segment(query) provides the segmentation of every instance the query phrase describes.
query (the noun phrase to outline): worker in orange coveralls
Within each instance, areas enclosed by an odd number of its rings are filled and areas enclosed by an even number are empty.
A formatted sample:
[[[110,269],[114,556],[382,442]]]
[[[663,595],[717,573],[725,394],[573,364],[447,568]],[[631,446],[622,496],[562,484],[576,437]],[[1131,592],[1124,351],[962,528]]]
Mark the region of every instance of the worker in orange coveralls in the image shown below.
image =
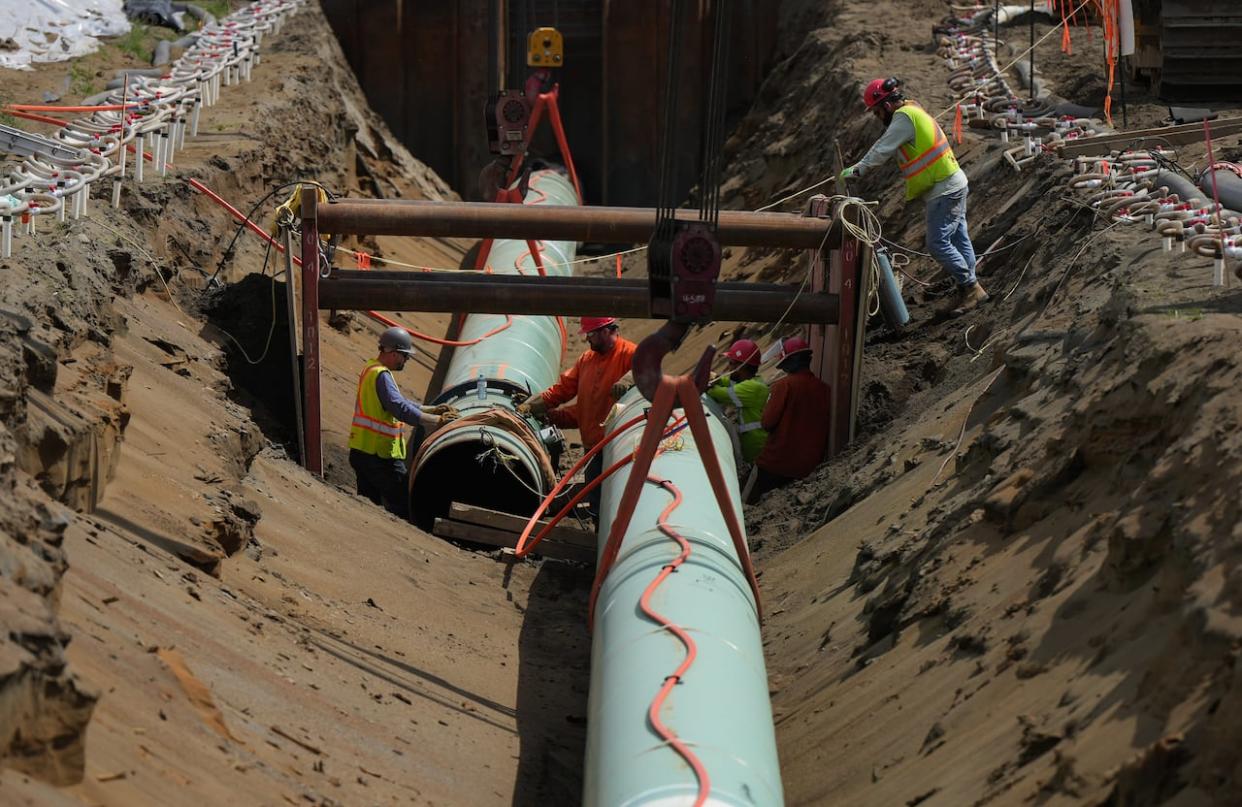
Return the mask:
[[[612,317],[582,317],[580,333],[585,335],[589,349],[583,352],[572,368],[564,372],[553,386],[517,407],[520,414],[546,420],[558,426],[579,429],[584,450],[589,450],[604,437],[603,423],[609,414],[613,403],[631,386],[623,380],[630,372],[636,344],[620,336],[616,319]],[[602,451],[588,463],[585,474],[587,483],[598,477],[603,469]],[[587,497],[591,515],[598,520],[600,491],[598,487]],[[563,405],[576,398],[575,404],[568,406]]]
[[[784,486],[810,474],[827,454],[830,419],[830,387],[811,372],[812,351],[808,342],[800,337],[790,337],[782,341],[777,367],[787,374],[773,383],[760,422],[769,437],[756,461],[745,497],[748,504],[755,504],[764,493]]]

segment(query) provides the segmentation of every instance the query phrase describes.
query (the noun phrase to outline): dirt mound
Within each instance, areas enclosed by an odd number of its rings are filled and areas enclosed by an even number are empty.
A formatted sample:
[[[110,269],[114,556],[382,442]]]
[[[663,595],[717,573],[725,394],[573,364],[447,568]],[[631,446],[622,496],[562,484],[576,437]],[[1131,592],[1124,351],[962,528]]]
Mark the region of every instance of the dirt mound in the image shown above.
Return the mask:
[[[851,190],[874,199],[894,251],[909,254],[906,297],[915,321],[901,334],[872,321],[864,358],[858,443],[810,477],[745,510],[769,605],[767,645],[787,796],[791,804],[1009,803],[1050,800],[1156,804],[1173,797],[1230,804],[1240,798],[1237,765],[1238,647],[1242,645],[1242,606],[1237,597],[1242,404],[1237,401],[1242,293],[1210,288],[1211,262],[1163,252],[1144,228],[1102,223],[1064,188],[1069,169],[1049,157],[1019,175],[1000,160],[1000,144],[970,137],[955,149],[971,181],[971,219],[976,251],[998,247],[979,269],[993,300],[965,318],[948,319],[935,310],[948,285],[924,252],[921,206],[904,204],[896,173],[879,172]],[[883,18],[938,20],[944,7],[913,0],[827,3],[732,140],[734,204],[750,207],[812,184],[833,170],[832,139],[839,139],[847,162],[859,156],[881,129],[858,112],[857,87],[874,75],[897,74],[933,113],[948,106],[950,97],[924,31],[876,25]],[[1072,102],[1100,101],[1099,67],[1085,54],[1064,58],[1052,37],[1036,60]],[[765,264],[769,279],[798,280],[803,270],[772,255],[739,255],[738,267]],[[1131,122],[1159,120],[1160,104],[1131,90]],[[1202,159],[1202,146],[1179,150],[1183,165]]]
[[[23,448],[15,432],[22,428],[25,418],[24,394],[31,377],[46,383],[45,366],[34,359],[43,357],[43,350],[12,317],[0,317],[0,383],[8,393],[0,398],[0,495],[6,501],[0,512],[0,618],[6,632],[0,639],[0,758],[7,766],[60,785],[81,780],[84,764],[84,732],[97,696],[85,690],[67,667],[64,651],[70,639],[56,615],[61,593],[60,580],[68,564],[61,544],[72,515],[43,496],[19,465],[18,454]]]

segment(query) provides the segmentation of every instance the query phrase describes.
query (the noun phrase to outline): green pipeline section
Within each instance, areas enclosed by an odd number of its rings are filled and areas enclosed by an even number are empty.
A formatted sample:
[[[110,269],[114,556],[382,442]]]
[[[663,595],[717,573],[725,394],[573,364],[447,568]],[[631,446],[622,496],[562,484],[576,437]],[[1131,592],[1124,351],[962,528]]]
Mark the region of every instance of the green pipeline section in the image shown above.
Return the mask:
[[[467,428],[443,429],[430,437],[410,475],[410,504],[414,522],[430,531],[436,518],[445,516],[453,501],[516,513],[532,512],[553,482],[540,470],[545,464],[530,443],[535,441],[546,456],[544,444],[559,437],[558,431],[515,416]],[[437,403],[453,405],[465,416],[487,414],[499,409],[515,412],[515,394],[538,393],[554,383],[559,375],[562,341],[561,329],[555,317],[484,314],[469,314],[457,339],[465,344],[454,349]],[[538,276],[539,269],[525,240],[495,240],[485,268],[493,274]],[[532,172],[524,205],[578,205],[576,194],[568,178],[554,169]],[[578,245],[572,242],[536,241],[546,275],[570,276]],[[566,325],[572,345],[576,335],[576,323]]]
[[[784,803],[757,608],[699,455],[704,451],[716,451],[737,513],[743,512],[736,477],[736,436],[715,404],[704,397],[712,445],[697,445],[688,428],[667,437],[649,475],[672,482],[684,498],[666,522],[692,546],[689,557],[654,590],[649,601],[652,609],[687,631],[697,647],[697,658],[661,705],[660,718],[701,762],[711,784],[706,804],[773,807]],[[680,554],[679,544],[656,528],[661,514],[674,499],[664,488],[646,483],[614,564],[600,590],[593,629],[584,802],[589,807],[692,805],[700,787],[696,775],[685,759],[655,731],[647,716],[667,676],[672,674],[687,655],[682,642],[643,613],[638,603],[659,573]],[[603,484],[599,547],[609,534],[628,476],[623,469]],[[642,422],[618,437],[604,452],[604,468],[635,451],[642,433]],[[623,423],[642,413],[649,404],[635,391],[629,392],[614,422]]]

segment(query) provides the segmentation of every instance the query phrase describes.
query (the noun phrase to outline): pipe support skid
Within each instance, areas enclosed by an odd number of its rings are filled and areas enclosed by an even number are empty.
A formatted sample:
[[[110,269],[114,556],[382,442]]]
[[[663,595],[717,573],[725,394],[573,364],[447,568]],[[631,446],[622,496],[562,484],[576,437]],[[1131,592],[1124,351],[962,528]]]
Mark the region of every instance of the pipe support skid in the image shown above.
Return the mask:
[[[455,348],[443,384],[443,392],[434,403],[452,405],[466,418],[503,409],[514,416],[467,427],[443,429],[432,436],[422,450],[410,477],[410,504],[415,523],[430,530],[436,517],[444,515],[453,500],[517,513],[533,511],[538,502],[537,492],[546,491],[553,482],[542,469],[550,466],[538,424],[515,415],[514,392],[538,392],[553,384],[559,375],[562,339],[556,317],[497,314],[470,314],[464,322],[458,340],[467,344]],[[539,270],[525,240],[495,240],[486,262],[492,276],[519,275],[539,277]],[[577,197],[571,182],[557,171],[545,170],[532,173],[524,207],[577,205]],[[535,241],[547,277],[569,275],[577,246],[575,242]],[[520,421],[530,433],[518,435]],[[531,443],[538,445],[543,457],[538,456]]]
[[[698,446],[688,428],[666,438],[651,467],[650,477],[670,481],[684,497],[665,523],[690,543],[690,556],[649,595],[650,608],[687,632],[696,646],[696,658],[660,706],[659,719],[699,759],[711,785],[706,805],[783,805],[783,796],[757,608],[698,452],[706,450],[717,454],[736,513],[742,513],[731,430],[716,405],[703,398],[713,445]],[[690,805],[700,789],[696,775],[685,759],[657,733],[648,714],[665,681],[688,656],[679,638],[643,614],[639,603],[656,577],[682,553],[678,542],[657,529],[660,516],[674,499],[663,487],[648,483],[644,486],[616,560],[600,590],[594,620],[584,800],[589,807]],[[608,536],[629,475],[622,471],[603,484],[600,537]],[[604,467],[636,452],[643,430],[642,422],[616,438],[605,451]],[[635,389],[622,399],[622,410],[613,422],[622,423],[642,413],[649,405]]]

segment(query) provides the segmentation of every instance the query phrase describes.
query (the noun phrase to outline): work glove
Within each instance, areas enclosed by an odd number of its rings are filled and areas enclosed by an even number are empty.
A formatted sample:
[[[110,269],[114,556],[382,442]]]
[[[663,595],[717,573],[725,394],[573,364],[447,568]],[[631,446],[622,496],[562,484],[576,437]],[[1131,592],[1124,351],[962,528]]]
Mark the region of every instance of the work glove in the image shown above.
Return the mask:
[[[440,415],[437,422],[437,428],[441,427],[459,418],[460,414],[454,409],[450,409],[450,410]]]
[[[630,381],[621,380],[613,384],[611,388],[611,395],[613,400],[616,401],[626,394],[635,385]]]
[[[534,396],[517,407],[518,413],[524,416],[540,418],[545,416],[548,408],[546,403],[541,396]]]
[[[450,405],[431,405],[422,407],[423,412],[430,415],[451,415],[452,420],[460,417],[460,412]]]
[[[857,171],[856,166],[850,166],[843,169],[838,176],[838,179],[842,182],[857,176]]]

